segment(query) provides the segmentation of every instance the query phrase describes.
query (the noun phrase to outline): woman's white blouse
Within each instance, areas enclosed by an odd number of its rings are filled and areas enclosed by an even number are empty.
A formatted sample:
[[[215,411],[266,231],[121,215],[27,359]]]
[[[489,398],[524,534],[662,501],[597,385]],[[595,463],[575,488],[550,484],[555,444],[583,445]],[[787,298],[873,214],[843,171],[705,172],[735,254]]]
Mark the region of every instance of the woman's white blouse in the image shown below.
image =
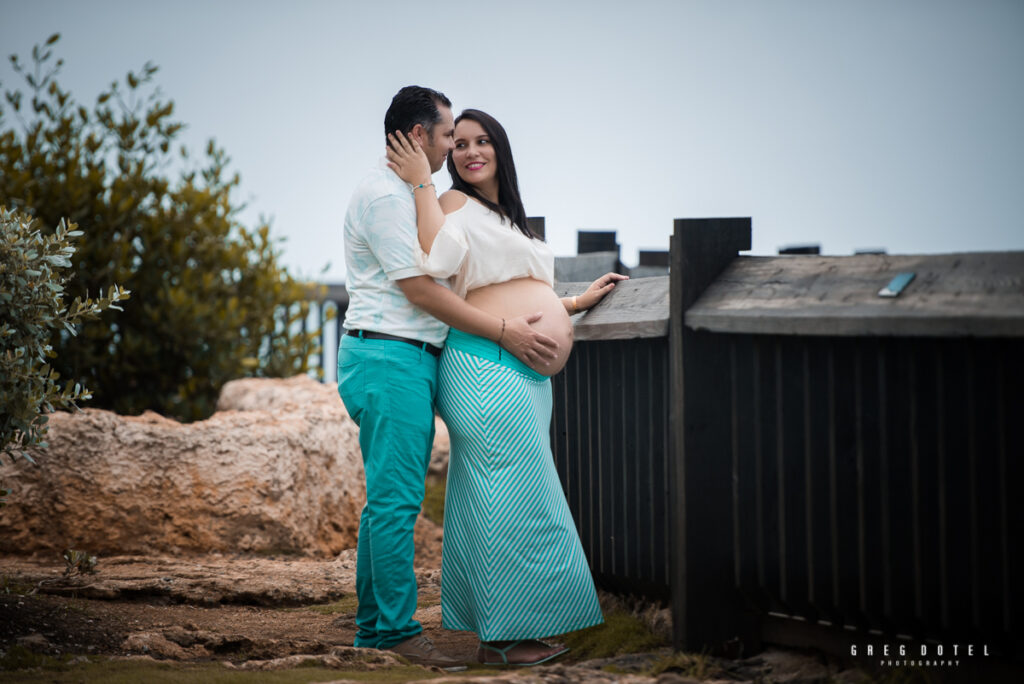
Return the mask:
[[[530,238],[511,226],[510,222],[471,198],[467,198],[465,205],[447,216],[443,226],[435,238],[429,255],[418,249],[419,266],[427,274],[437,278],[450,278],[453,292],[464,298],[469,291],[485,286],[524,277],[532,277],[554,286],[554,258],[550,247],[542,240]]]

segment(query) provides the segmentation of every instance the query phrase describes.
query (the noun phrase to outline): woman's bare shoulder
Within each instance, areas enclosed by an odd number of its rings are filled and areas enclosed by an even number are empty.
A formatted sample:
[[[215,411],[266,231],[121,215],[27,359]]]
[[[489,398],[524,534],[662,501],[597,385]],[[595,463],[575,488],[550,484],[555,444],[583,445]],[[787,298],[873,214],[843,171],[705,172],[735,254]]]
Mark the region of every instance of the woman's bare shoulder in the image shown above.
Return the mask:
[[[468,196],[462,192],[457,190],[448,190],[440,195],[439,201],[442,211],[446,214],[452,213],[462,208],[468,200]]]

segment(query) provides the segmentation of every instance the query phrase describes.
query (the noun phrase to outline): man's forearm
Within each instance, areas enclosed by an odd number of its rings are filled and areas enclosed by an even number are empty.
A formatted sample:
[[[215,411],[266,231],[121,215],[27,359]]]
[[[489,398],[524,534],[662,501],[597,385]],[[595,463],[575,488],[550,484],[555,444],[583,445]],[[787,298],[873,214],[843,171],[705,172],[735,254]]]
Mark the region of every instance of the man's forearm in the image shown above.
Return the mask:
[[[555,340],[534,330],[530,325],[541,318],[541,313],[504,320],[470,305],[463,299],[425,275],[396,281],[410,302],[451,327],[497,342],[517,357],[528,363],[542,363],[555,357],[558,346]]]
[[[426,278],[426,282],[420,282],[409,288],[403,287],[410,302],[427,312],[445,324],[471,334],[477,335],[495,341],[501,336],[502,320],[471,305],[450,290]]]

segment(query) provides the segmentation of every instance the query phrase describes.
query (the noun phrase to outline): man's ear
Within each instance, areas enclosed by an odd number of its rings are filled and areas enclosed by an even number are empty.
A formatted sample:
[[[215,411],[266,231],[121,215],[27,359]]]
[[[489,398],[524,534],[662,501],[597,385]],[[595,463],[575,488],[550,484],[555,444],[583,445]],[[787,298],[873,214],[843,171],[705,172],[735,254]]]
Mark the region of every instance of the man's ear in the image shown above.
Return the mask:
[[[428,137],[425,129],[422,124],[416,123],[409,132],[409,137],[417,140],[421,146],[425,145],[428,141]]]

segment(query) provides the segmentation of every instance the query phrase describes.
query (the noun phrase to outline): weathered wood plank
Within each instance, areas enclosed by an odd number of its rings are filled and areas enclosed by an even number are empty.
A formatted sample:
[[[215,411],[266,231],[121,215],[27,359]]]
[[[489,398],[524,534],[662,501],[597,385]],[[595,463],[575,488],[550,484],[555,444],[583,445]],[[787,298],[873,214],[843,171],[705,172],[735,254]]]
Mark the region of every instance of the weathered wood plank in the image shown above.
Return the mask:
[[[575,340],[603,340],[665,337],[668,333],[669,311],[669,276],[622,281],[596,306],[587,312],[573,316]],[[559,297],[571,296],[583,293],[591,283],[556,283],[555,290]]]
[[[738,257],[687,311],[685,321],[690,329],[718,332],[763,334],[937,336],[1024,336],[1024,252],[983,252],[929,255],[861,255],[838,257],[800,256],[772,257]],[[877,293],[898,273],[911,271],[917,275],[898,298],[882,298]]]

